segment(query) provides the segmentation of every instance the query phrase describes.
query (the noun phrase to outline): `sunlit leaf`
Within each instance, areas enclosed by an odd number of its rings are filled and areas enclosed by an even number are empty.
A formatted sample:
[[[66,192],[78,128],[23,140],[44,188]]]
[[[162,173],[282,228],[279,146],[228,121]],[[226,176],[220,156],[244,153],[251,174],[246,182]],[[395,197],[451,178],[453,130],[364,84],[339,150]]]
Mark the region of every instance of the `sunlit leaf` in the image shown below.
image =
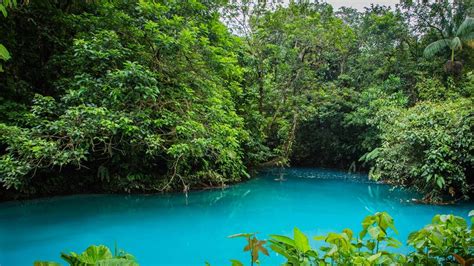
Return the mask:
[[[294,228],[294,238],[295,246],[296,246],[298,250],[302,251],[304,253],[311,249],[308,238],[297,228]]]

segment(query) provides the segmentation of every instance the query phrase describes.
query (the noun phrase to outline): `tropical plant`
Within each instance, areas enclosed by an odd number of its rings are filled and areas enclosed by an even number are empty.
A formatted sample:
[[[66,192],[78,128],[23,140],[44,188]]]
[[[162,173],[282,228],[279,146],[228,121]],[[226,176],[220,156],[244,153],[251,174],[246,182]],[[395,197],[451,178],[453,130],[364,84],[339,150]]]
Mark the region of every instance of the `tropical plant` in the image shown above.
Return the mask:
[[[287,260],[286,265],[309,265],[316,262],[318,258],[318,253],[311,248],[308,237],[301,232],[298,228],[294,228],[293,233],[293,239],[286,236],[280,235],[270,235],[270,248],[277,253],[284,256]]]
[[[313,238],[318,241],[324,241],[319,253],[310,246],[308,237],[297,228],[294,229],[293,238],[282,235],[271,235],[268,244],[272,250],[286,259],[285,265],[291,266],[302,265],[362,265],[366,266],[379,265],[445,265],[457,261],[462,265],[469,265],[474,259],[474,211],[470,211],[471,225],[470,230],[465,220],[461,217],[450,215],[437,215],[433,218],[432,223],[420,230],[409,234],[408,244],[416,250],[406,255],[395,252],[395,249],[401,247],[401,243],[389,234],[389,229],[396,233],[397,231],[395,227],[393,218],[386,212],[380,212],[365,217],[362,223],[362,230],[357,238],[350,229],[345,229],[340,233],[331,232],[326,235]],[[238,236],[250,236],[253,234],[240,234]],[[231,265],[240,266],[244,264],[240,263]]]
[[[243,119],[237,114],[234,100],[240,93],[239,83],[242,72],[234,52],[235,39],[218,19],[216,9],[210,4],[206,6],[192,2],[185,4],[175,2],[164,5],[149,1],[133,1],[125,3],[119,1],[105,5],[93,4],[82,8],[93,8],[102,22],[92,19],[87,12],[68,16],[58,10],[56,19],[63,19],[68,29],[77,33],[69,37],[65,51],[52,55],[48,62],[51,68],[60,68],[61,76],[53,81],[53,87],[61,91],[57,98],[36,94],[28,111],[27,122],[20,125],[0,122],[0,181],[6,189],[20,191],[26,194],[43,173],[51,171],[66,171],[70,177],[85,171],[91,182],[102,185],[103,189],[128,192],[145,189],[157,191],[180,190],[187,192],[192,185],[220,186],[249,177],[243,161],[245,141],[249,135],[243,124]],[[34,2],[28,8],[46,9],[42,4]],[[117,22],[123,26],[119,33],[116,28]],[[38,183],[38,188],[43,191],[44,185]]]
[[[474,237],[472,228],[468,227],[467,223],[463,218],[452,215],[436,215],[432,220],[431,224],[427,225],[421,230],[411,233],[408,238],[408,245],[412,246],[417,251],[410,253],[409,257],[414,263],[429,264],[436,263],[440,261],[445,264],[456,261],[470,259],[474,253]]]
[[[363,230],[360,232],[359,236],[361,240],[368,234],[370,238],[365,246],[373,253],[378,253],[380,248],[381,243],[386,242],[388,247],[392,247],[397,248],[402,244],[394,238],[389,236],[388,229],[392,230],[398,234],[398,232],[394,225],[394,220],[388,213],[384,212],[378,212],[373,215],[369,215],[363,220],[362,225]]]
[[[112,254],[109,248],[103,245],[96,246],[92,245],[86,249],[83,253],[79,254],[72,252],[68,254],[64,253],[61,253],[61,258],[66,261],[69,265],[74,266],[138,266],[138,264],[133,256],[121,250],[120,251],[115,248],[115,254]],[[50,262],[36,261],[33,266],[56,266],[61,264],[54,262]]]
[[[256,233],[242,233],[229,236],[229,238],[245,238],[247,242],[243,252],[250,252],[250,265],[260,264],[259,253],[269,256],[269,252],[264,245],[268,245],[272,250],[286,259],[285,265],[289,266],[330,265],[362,265],[366,266],[385,265],[449,265],[456,261],[463,265],[471,265],[474,260],[474,209],[468,214],[471,219],[471,224],[469,228],[464,218],[452,215],[437,215],[433,217],[432,222],[420,230],[410,233],[407,244],[415,249],[406,256],[393,251],[402,244],[389,235],[389,229],[396,232],[393,218],[387,212],[380,212],[366,216],[362,222],[362,230],[357,238],[350,229],[345,229],[340,233],[331,232],[326,235],[314,237],[318,241],[324,241],[319,253],[311,247],[308,237],[297,228],[293,228],[293,238],[282,235],[270,235],[269,242],[257,239]],[[61,257],[72,266],[139,266],[133,256],[116,248],[114,254],[104,245],[97,246],[92,245],[80,254],[73,253],[61,253]],[[34,266],[59,266],[58,262],[51,262],[35,261]],[[237,260],[231,260],[231,266],[243,266],[244,264]],[[206,261],[205,265],[210,266]],[[324,247],[324,243],[329,245]]]
[[[270,165],[297,165],[340,168],[361,171],[372,169],[370,175],[391,183],[413,187],[423,193],[426,201],[441,201],[446,198],[463,199],[472,196],[472,184],[464,181],[472,166],[469,146],[472,142],[467,111],[474,89],[472,74],[474,59],[471,49],[464,49],[473,35],[473,0],[404,1],[395,9],[374,5],[362,12],[348,8],[336,11],[327,3],[319,1],[292,1],[287,6],[271,1],[176,1],[119,0],[113,1],[73,0],[67,1],[50,0],[38,1],[0,0],[0,63],[14,55],[15,60],[8,60],[7,75],[0,75],[0,198],[7,199],[89,191],[100,192],[156,192],[220,186],[250,178],[251,170]],[[445,66],[463,66],[467,71],[452,79],[438,67],[439,61],[419,57],[425,51],[432,55],[451,48],[451,59]],[[423,115],[431,108],[440,111],[440,117]],[[432,45],[428,45],[440,32],[443,37]],[[230,18],[230,24],[223,23],[222,15]],[[423,130],[417,130],[417,123],[423,124]]]
[[[454,63],[455,56],[455,52],[462,49],[464,43],[470,46],[473,46],[474,38],[474,18],[467,17],[459,27],[458,27],[453,36],[444,38],[433,42],[428,45],[424,50],[424,55],[427,57],[431,57],[447,48],[451,49],[450,61]]]
[[[423,202],[448,202],[470,197],[472,188],[468,184],[468,169],[472,168],[473,156],[472,150],[473,132],[473,125],[470,121],[472,100],[460,98],[456,100],[439,103],[431,102],[421,102],[409,109],[395,108],[389,108],[384,110],[377,115],[386,117],[383,122],[377,125],[380,132],[381,144],[366,155],[365,159],[374,165],[370,174],[371,178],[377,180],[385,180],[391,183],[413,188],[424,193]]]

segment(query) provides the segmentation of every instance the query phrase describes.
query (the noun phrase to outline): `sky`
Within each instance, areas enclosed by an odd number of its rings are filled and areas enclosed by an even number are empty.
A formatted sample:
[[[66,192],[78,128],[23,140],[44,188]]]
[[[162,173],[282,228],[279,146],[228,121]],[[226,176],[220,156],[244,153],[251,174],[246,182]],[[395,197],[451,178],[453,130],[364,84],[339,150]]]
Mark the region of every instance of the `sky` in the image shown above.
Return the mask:
[[[326,0],[326,2],[330,3],[335,9],[336,10],[340,7],[345,6],[349,6],[355,8],[356,8],[362,11],[365,6],[370,6],[370,4],[377,4],[389,6],[393,7],[396,5],[395,4],[399,3],[399,0],[371,0],[373,1],[365,0]]]

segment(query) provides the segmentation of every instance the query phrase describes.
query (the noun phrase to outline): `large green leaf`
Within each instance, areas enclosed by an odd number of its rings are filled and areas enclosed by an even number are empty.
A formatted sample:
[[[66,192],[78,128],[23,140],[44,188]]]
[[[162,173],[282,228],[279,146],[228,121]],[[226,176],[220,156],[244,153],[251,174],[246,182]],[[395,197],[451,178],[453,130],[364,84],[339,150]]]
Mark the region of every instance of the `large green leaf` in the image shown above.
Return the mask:
[[[427,46],[424,51],[424,56],[427,57],[431,57],[438,53],[444,49],[448,47],[449,49],[451,42],[451,40],[449,39],[441,39],[443,40],[439,40],[432,43]]]
[[[285,258],[290,259],[292,257],[289,253],[287,249],[286,248],[279,244],[273,243],[268,247],[274,251],[279,254],[285,257]]]
[[[308,238],[297,228],[294,228],[294,239],[296,248],[304,253],[305,253],[311,249]]]
[[[458,37],[462,37],[465,35],[474,31],[474,18],[468,17],[467,17],[459,27],[456,33],[456,34]]]
[[[295,247],[295,241],[292,239],[288,237],[279,235],[270,235],[272,243],[273,242],[280,242],[287,245]]]

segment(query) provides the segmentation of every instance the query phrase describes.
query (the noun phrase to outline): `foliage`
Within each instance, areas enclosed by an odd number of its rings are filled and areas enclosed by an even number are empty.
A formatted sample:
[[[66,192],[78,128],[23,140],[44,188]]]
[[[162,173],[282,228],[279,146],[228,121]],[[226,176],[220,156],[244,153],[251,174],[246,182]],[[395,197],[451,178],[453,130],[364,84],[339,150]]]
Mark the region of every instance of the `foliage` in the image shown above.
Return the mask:
[[[451,61],[454,61],[454,55],[455,51],[462,49],[462,42],[469,44],[474,40],[474,18],[467,17],[463,22],[457,29],[454,37],[450,39],[442,39],[431,43],[425,48],[424,53],[425,56],[430,57],[441,51],[445,48],[449,48],[451,51]]]
[[[48,63],[52,69],[60,69],[61,76],[50,82],[61,92],[56,98],[36,94],[25,124],[15,125],[2,123],[1,143],[7,147],[0,161],[1,180],[5,187],[27,193],[34,182],[41,179],[44,173],[66,171],[70,176],[87,172],[91,183],[98,176],[105,187],[111,185],[114,190],[130,191],[144,189],[159,191],[174,189],[178,186],[187,191],[191,185],[204,182],[213,185],[237,181],[248,176],[243,160],[243,143],[249,137],[241,119],[236,113],[233,98],[240,94],[239,83],[241,72],[232,49],[234,38],[228,34],[211,7],[196,3],[164,5],[143,1],[125,4],[94,5],[94,18],[87,12],[62,18],[75,33],[71,38],[71,45],[62,53],[52,55]],[[116,29],[117,22],[123,27]]]
[[[351,229],[345,229],[340,233],[331,232],[326,235],[314,237],[315,240],[323,242],[318,251],[312,248],[308,237],[297,228],[293,229],[293,238],[282,235],[270,235],[269,241],[258,240],[255,233],[244,233],[228,236],[232,238],[244,238],[248,241],[243,251],[249,251],[251,255],[250,264],[259,263],[259,252],[269,256],[265,244],[276,253],[283,256],[286,260],[285,265],[345,265],[349,264],[366,265],[446,265],[457,261],[462,265],[469,265],[474,259],[474,210],[469,213],[471,219],[471,226],[461,217],[450,215],[437,215],[433,217],[432,222],[421,229],[410,234],[406,243],[415,249],[406,256],[395,252],[396,248],[400,247],[401,243],[390,235],[397,232],[393,219],[387,212],[380,212],[366,216],[362,222],[362,231],[356,236]],[[106,246],[91,246],[79,255],[73,252],[67,254],[62,252],[61,257],[71,265],[138,265],[133,256],[123,251],[115,251],[114,255]],[[55,266],[60,264],[53,262],[45,262],[37,261],[33,265],[42,266]],[[244,264],[236,260],[231,260],[232,266],[240,266]]]
[[[436,215],[433,219],[431,224],[426,226],[422,229],[409,235],[408,241],[408,245],[413,246],[417,250],[410,255],[414,263],[428,264],[437,263],[440,261],[444,263],[454,262],[456,257],[466,258],[469,259],[474,253],[474,241],[472,227],[469,229],[465,220],[460,217],[449,215]]]
[[[115,251],[115,254],[113,254],[108,247],[101,245],[97,246],[93,245],[86,249],[83,253],[79,254],[72,252],[68,254],[64,253],[61,254],[61,258],[65,261],[70,265],[79,265],[84,266],[88,265],[105,266],[138,266],[138,264],[133,256],[123,251]],[[60,264],[53,262],[47,262],[38,261],[34,262],[34,266],[55,266]]]
[[[307,265],[313,262],[314,263],[318,257],[318,253],[310,248],[309,240],[298,228],[294,228],[294,232],[293,239],[285,236],[279,235],[271,235],[269,241],[271,249],[279,254],[283,255],[287,260],[287,265]]]
[[[408,239],[408,245],[413,246],[415,250],[407,255],[399,254],[394,251],[402,244],[397,240],[388,234],[390,229],[397,234],[393,219],[387,212],[380,212],[365,217],[362,223],[362,230],[358,236],[354,236],[353,230],[345,229],[340,233],[329,233],[323,236],[316,236],[315,240],[324,242],[319,252],[311,247],[307,236],[302,233],[299,229],[295,228],[293,238],[280,235],[270,235],[269,246],[272,250],[286,259],[285,265],[347,265],[351,264],[364,265],[444,265],[457,261],[466,263],[474,259],[473,241],[474,227],[468,228],[466,221],[461,217],[450,215],[437,215],[432,219],[432,224],[426,225],[423,229],[411,233]]]
[[[153,1],[143,0],[123,1],[46,0],[20,2],[2,1],[0,21],[0,59],[5,72],[0,75],[0,178],[2,199],[82,192],[160,192],[219,186],[247,179],[258,167],[298,165],[341,168],[352,171],[370,171],[371,177],[396,185],[412,187],[424,193],[424,200],[434,202],[455,200],[472,196],[472,140],[469,107],[472,103],[474,54],[471,45],[474,2],[466,0],[454,1],[402,1],[394,8],[373,5],[362,11],[349,8],[334,9],[330,4],[317,1],[291,1],[287,4],[270,1]],[[453,39],[457,61],[444,66],[459,69],[456,76],[441,70],[446,58],[429,44],[447,38]],[[423,56],[425,50],[431,54],[430,59]]]
[[[471,100],[460,99],[453,101],[447,101],[442,103],[422,102],[408,109],[394,109],[386,111],[391,118],[380,125],[382,142],[380,147],[376,148],[366,156],[366,160],[373,160],[375,164],[372,174],[372,178],[377,179],[381,178],[405,185],[414,187],[425,193],[425,200],[438,202],[443,200],[442,195],[449,195],[454,198],[467,197],[471,192],[467,172],[473,161],[472,127]]]

